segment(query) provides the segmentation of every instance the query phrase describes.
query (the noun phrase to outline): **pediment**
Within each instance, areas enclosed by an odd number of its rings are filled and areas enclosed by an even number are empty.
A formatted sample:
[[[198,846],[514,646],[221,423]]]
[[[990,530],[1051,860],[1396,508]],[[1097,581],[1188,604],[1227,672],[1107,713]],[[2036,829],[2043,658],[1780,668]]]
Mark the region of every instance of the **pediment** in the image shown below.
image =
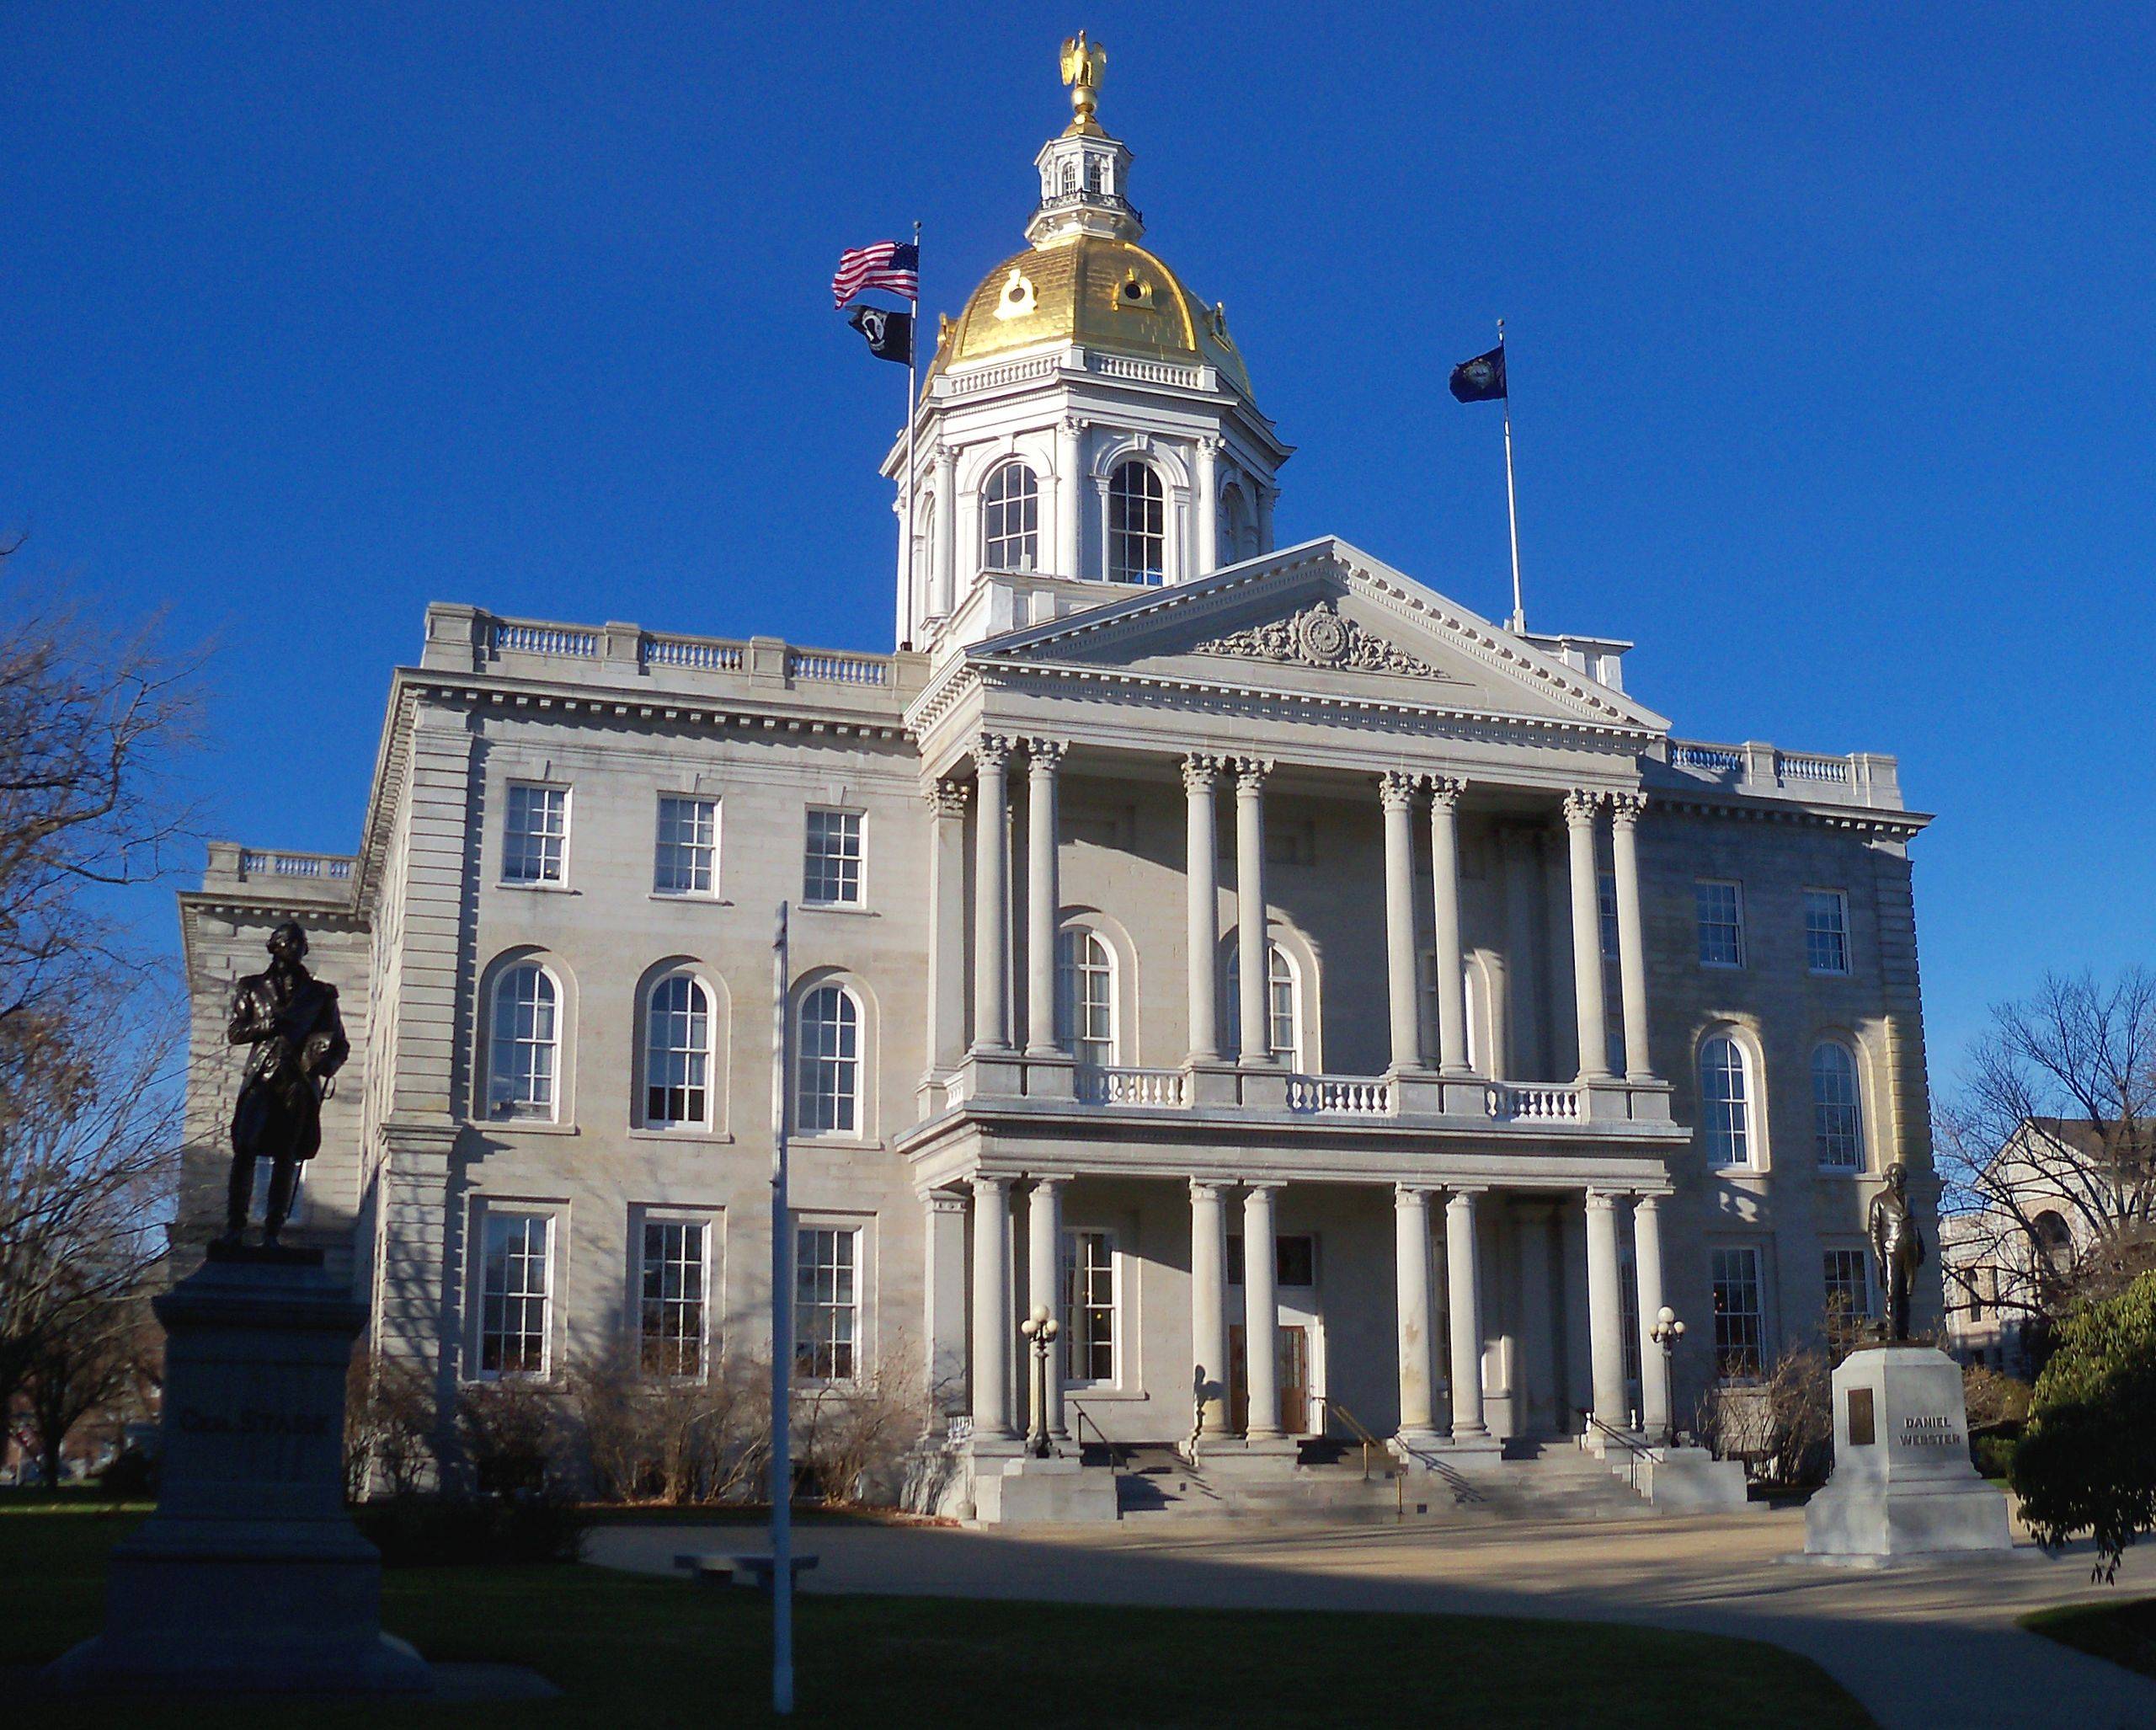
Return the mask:
[[[1145,590],[1058,620],[992,638],[968,651],[976,663],[1120,672],[1130,679],[1224,686],[1261,695],[1379,701],[1439,711],[1652,731],[1666,730],[1663,718],[1539,647],[1337,540],[1326,539],[1243,563],[1184,585]]]

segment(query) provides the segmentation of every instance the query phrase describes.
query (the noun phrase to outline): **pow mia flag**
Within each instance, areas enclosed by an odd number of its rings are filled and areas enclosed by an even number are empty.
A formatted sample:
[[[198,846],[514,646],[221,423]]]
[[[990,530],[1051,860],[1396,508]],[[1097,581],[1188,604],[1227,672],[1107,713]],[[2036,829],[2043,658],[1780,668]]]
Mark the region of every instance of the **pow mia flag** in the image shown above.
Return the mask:
[[[848,320],[850,324],[862,334],[873,355],[878,358],[908,366],[912,362],[912,314],[862,303],[856,307]]]
[[[1463,404],[1508,398],[1505,355],[1502,342],[1496,349],[1458,365],[1450,374],[1449,387],[1452,394]]]

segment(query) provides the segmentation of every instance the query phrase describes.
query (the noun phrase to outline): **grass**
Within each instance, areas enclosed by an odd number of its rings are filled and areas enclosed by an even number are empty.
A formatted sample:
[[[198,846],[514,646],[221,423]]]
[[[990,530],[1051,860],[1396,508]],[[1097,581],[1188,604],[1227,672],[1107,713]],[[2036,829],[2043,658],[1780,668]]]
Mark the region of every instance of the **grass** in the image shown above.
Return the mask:
[[[1145,1726],[1255,1730],[1395,1722],[1404,1711],[1419,1722],[1615,1727],[1857,1727],[1872,1722],[1855,1701],[1807,1659],[1757,1642],[1632,1627],[1478,1617],[1130,1609],[809,1594],[799,1602],[800,1706],[794,1724],[952,1730]],[[391,1573],[385,1581],[385,1623],[435,1659],[512,1661],[536,1668],[565,1691],[552,1703],[472,1706],[166,1701],[38,1705],[40,1726],[239,1730],[412,1726],[768,1724],[768,1605],[759,1595],[574,1567],[444,1568]],[[0,1666],[40,1663],[97,1628],[104,1552],[139,1515],[19,1512],[0,1516]]]
[[[2147,1597],[2056,1607],[2031,1613],[2020,1619],[2020,1625],[2029,1631],[2085,1653],[2107,1660],[2143,1674],[2156,1676],[2156,1598]]]

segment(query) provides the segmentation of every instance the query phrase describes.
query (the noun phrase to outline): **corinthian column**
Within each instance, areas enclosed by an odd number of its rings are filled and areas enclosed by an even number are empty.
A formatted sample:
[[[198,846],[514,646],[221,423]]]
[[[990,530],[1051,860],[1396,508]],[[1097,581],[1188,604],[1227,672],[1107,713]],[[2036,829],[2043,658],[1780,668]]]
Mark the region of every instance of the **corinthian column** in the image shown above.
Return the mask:
[[[1461,1188],[1452,1193],[1445,1209],[1452,1395],[1452,1439],[1456,1441],[1482,1439],[1488,1434],[1483,1412],[1481,1376],[1483,1323],[1481,1312],[1477,1204],[1480,1189]]]
[[[1215,1061],[1219,1055],[1216,1017],[1218,920],[1216,784],[1220,766],[1215,758],[1193,753],[1185,758],[1182,771],[1187,795],[1187,939],[1188,999],[1188,1060],[1194,1063]]]
[[[1057,548],[1054,574],[1074,579],[1081,576],[1082,514],[1084,507],[1084,485],[1081,469],[1082,421],[1068,416],[1059,424],[1057,442],[1056,509]]]
[[[929,1063],[931,1076],[950,1071],[961,1060],[966,1042],[963,1028],[963,817],[971,789],[963,783],[939,780],[929,793],[932,833],[930,862]]]
[[[1262,760],[1240,759],[1236,770],[1238,956],[1240,980],[1240,1063],[1246,1066],[1270,1065],[1269,969],[1264,861],[1263,786],[1271,765]]]
[[[1592,1188],[1585,1194],[1590,1359],[1594,1417],[1614,1429],[1626,1428],[1620,1282],[1621,1276],[1615,1195]]]
[[[1225,1306],[1225,1217],[1222,1183],[1194,1179],[1188,1183],[1192,1208],[1191,1262],[1193,1386],[1196,1410],[1193,1436],[1224,1437],[1227,1429],[1228,1330]]]
[[[1643,925],[1636,830],[1646,802],[1644,794],[1627,791],[1612,796],[1613,862],[1618,917],[1620,984],[1626,1076],[1633,1081],[1653,1079],[1650,1058]]]
[[[1059,871],[1058,771],[1066,747],[1058,742],[1037,738],[1027,742],[1028,792],[1027,1054],[1049,1056],[1057,1049],[1055,1024],[1056,942],[1059,906]]]
[[[1385,926],[1392,1066],[1397,1071],[1418,1070],[1422,1065],[1416,963],[1412,817],[1416,777],[1394,770],[1379,777],[1383,814]]]
[[[973,1418],[975,1438],[1005,1441],[1014,1436],[1009,1407],[1009,1368],[1014,1336],[1011,1311],[1011,1228],[1009,1204],[1010,1178],[995,1176],[978,1176],[971,1180],[974,1199]]]
[[[1218,562],[1218,499],[1217,464],[1222,441],[1214,437],[1200,437],[1196,442],[1196,498],[1197,546],[1193,574],[1202,575],[1215,569]]]
[[[1433,1390],[1436,1364],[1432,1330],[1430,1225],[1428,1188],[1401,1183],[1396,1186],[1396,1274],[1400,1418],[1398,1436],[1403,1450],[1426,1445],[1435,1439]]]
[[[1592,790],[1577,789],[1566,794],[1563,809],[1568,838],[1571,916],[1580,1080],[1611,1081],[1608,1059],[1603,964],[1600,951],[1598,886],[1595,827],[1604,794]]]
[[[1665,1301],[1660,1225],[1660,1197],[1653,1193],[1639,1195],[1635,1205],[1636,1268],[1641,1372],[1641,1426],[1652,1439],[1666,1440],[1670,1433],[1672,1394],[1668,1383],[1668,1364],[1660,1343],[1652,1333]]]
[[[1008,964],[1007,899],[1007,787],[1006,772],[1010,742],[1001,735],[982,734],[976,742],[974,753],[977,772],[974,948],[974,1051],[1001,1055],[1010,1049],[1006,998]]]
[[[1278,1356],[1278,1316],[1275,1217],[1276,1183],[1257,1183],[1246,1188],[1243,1206],[1246,1381],[1247,1401],[1246,1439],[1254,1442],[1271,1440],[1282,1436]]]
[[[956,448],[947,444],[939,444],[937,450],[937,513],[934,523],[938,541],[935,553],[940,605],[937,611],[946,617],[954,610],[958,600],[957,537],[958,504],[955,484]]]
[[[1461,927],[1457,811],[1465,783],[1454,777],[1433,776],[1429,779],[1432,793],[1431,831],[1435,916],[1434,964],[1438,1003],[1439,1063],[1444,1074],[1462,1076],[1470,1073],[1467,1052],[1464,957]]]

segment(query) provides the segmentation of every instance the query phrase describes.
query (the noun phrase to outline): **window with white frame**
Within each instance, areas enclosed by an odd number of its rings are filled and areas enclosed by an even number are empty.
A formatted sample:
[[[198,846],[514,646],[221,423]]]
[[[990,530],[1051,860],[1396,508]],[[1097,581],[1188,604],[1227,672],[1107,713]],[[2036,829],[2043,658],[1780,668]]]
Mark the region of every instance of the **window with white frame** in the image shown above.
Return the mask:
[[[1102,1231],[1080,1231],[1066,1234],[1063,1257],[1065,1378],[1070,1382],[1113,1384],[1118,1380],[1118,1353],[1120,1334],[1118,1327],[1115,1246],[1113,1234]]]
[[[1038,491],[1036,473],[1022,461],[1002,463],[991,475],[982,495],[984,566],[989,569],[1028,572],[1038,569]]]
[[[797,1127],[803,1133],[856,1134],[860,1121],[861,1012],[853,995],[841,985],[829,984],[814,989],[803,998],[799,1012],[797,1055]]]
[[[1710,1256],[1716,1373],[1725,1380],[1757,1378],[1763,1361],[1764,1322],[1758,1250],[1748,1245],[1714,1247]]]
[[[814,905],[857,905],[862,902],[863,846],[862,819],[861,813],[814,807],[807,812],[803,901]]]
[[[1849,1171],[1861,1169],[1864,1159],[1861,1109],[1857,1064],[1849,1049],[1837,1040],[1826,1040],[1814,1046],[1810,1065],[1817,1162],[1822,1169]]]
[[[701,1379],[706,1371],[709,1232],[707,1221],[646,1219],[642,1231],[639,1322],[639,1362],[644,1374],[673,1379]]]
[[[716,798],[662,794],[659,800],[654,879],[655,894],[708,896],[717,893],[719,804]]]
[[[1083,1065],[1113,1066],[1118,1061],[1113,957],[1108,945],[1098,932],[1084,927],[1069,927],[1058,933],[1055,1022],[1058,1046]]]
[[[857,1376],[859,1311],[858,1280],[859,1231],[856,1228],[802,1227],[797,1232],[794,1352],[796,1374],[807,1380],[830,1382],[851,1381]]]
[[[1703,967],[1741,968],[1745,964],[1741,884],[1732,881],[1700,879],[1695,883],[1699,960]]]
[[[544,1377],[547,1373],[550,1357],[551,1268],[552,1218],[546,1215],[488,1211],[484,1217],[479,1351],[479,1370],[484,1377]]]
[[[706,1127],[711,1121],[710,1071],[712,1060],[713,1017],[709,991],[701,980],[688,974],[673,974],[654,982],[648,996],[645,1031],[645,1124],[649,1128]]]
[[[568,823],[568,793],[567,788],[514,782],[508,786],[504,831],[502,877],[507,884],[558,884],[564,881]]]
[[[1129,584],[1158,584],[1165,576],[1165,500],[1161,480],[1150,464],[1133,459],[1119,463],[1111,474],[1107,493],[1107,577],[1110,581]]]
[[[1870,1256],[1868,1251],[1860,1248],[1828,1248],[1823,1253],[1824,1330],[1830,1343],[1843,1348],[1855,1343],[1861,1325],[1871,1314]]]
[[[1740,1167],[1751,1163],[1753,1151],[1750,1076],[1747,1053],[1737,1039],[1726,1035],[1716,1035],[1702,1044],[1700,1058],[1700,1093],[1709,1162],[1714,1166]]]
[[[1294,961],[1278,943],[1268,943],[1267,1007],[1269,1049],[1291,1072],[1303,1070],[1302,995],[1299,971]],[[1229,948],[1227,966],[1228,1025],[1240,1028],[1240,943]]]
[[[1847,974],[1849,971],[1847,895],[1840,890],[1806,889],[1804,894],[1805,935],[1807,969],[1817,974]]]
[[[487,1110],[490,1119],[552,1120],[557,1113],[559,1044],[558,990],[552,974],[536,963],[522,963],[504,970],[494,985]]]

